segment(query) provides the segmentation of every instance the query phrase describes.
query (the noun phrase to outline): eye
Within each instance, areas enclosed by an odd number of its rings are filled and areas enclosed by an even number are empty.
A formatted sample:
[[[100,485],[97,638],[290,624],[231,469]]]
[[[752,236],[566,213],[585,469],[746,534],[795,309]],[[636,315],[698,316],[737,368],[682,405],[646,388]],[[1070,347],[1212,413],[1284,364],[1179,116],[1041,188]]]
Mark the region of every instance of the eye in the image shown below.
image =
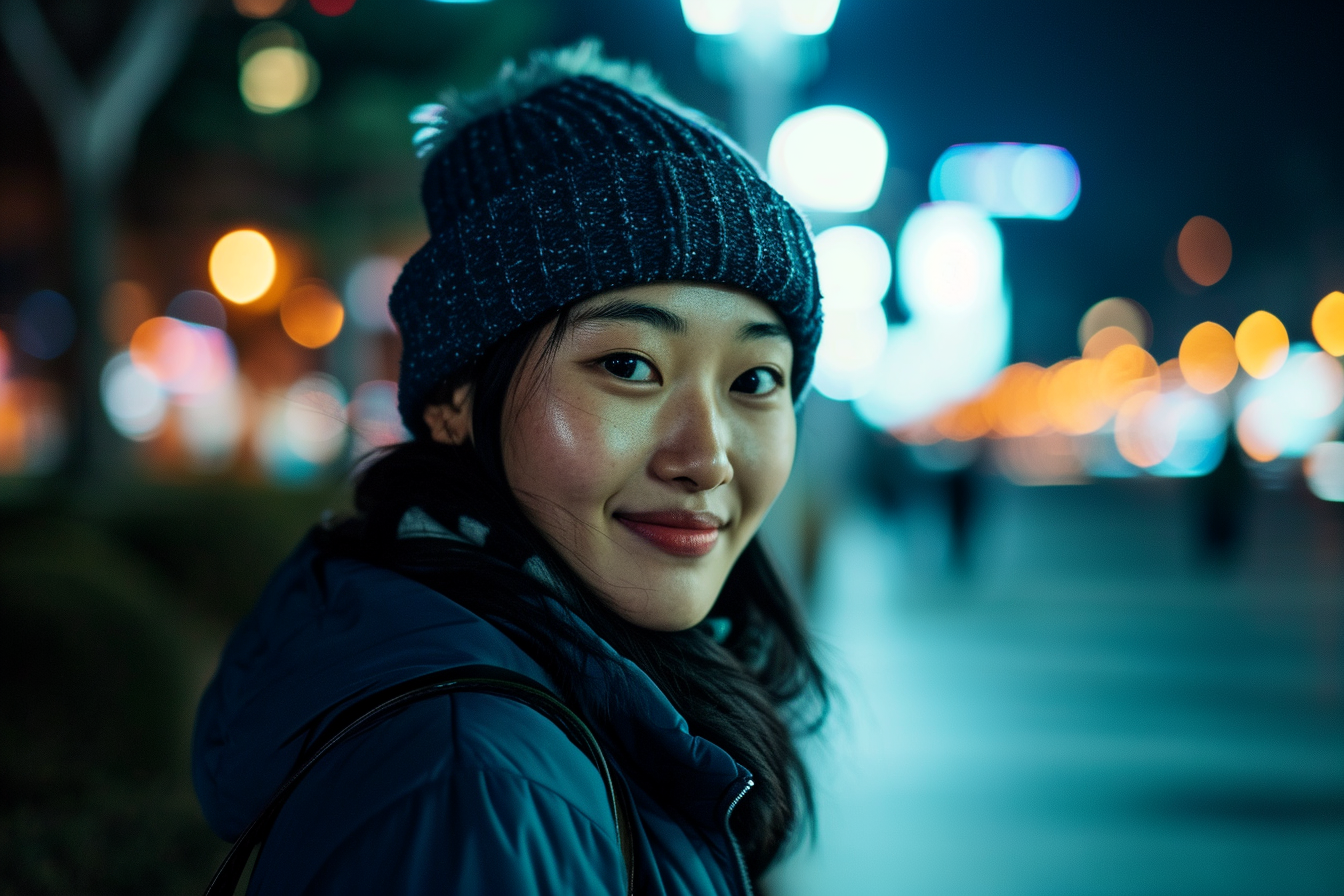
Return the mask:
[[[601,366],[612,375],[622,379],[639,382],[652,382],[656,379],[651,365],[645,360],[635,355],[622,353],[608,356],[600,361]]]
[[[753,395],[767,395],[783,384],[778,373],[769,367],[758,367],[750,370],[738,377],[732,385],[732,390],[744,392]]]

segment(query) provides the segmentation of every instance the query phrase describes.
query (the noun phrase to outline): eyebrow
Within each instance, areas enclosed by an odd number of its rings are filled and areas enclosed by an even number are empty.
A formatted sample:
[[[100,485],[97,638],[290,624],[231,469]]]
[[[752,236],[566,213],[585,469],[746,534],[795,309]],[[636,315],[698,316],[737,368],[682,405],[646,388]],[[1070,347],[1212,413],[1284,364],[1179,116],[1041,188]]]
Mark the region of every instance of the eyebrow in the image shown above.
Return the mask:
[[[666,332],[682,334],[688,330],[687,320],[677,314],[655,306],[623,299],[618,299],[579,312],[572,323],[579,325],[600,321],[631,322],[643,323]],[[736,338],[740,341],[781,338],[787,341],[791,339],[786,327],[779,323],[758,321],[744,324],[737,332]]]
[[[579,312],[574,319],[575,326],[599,321],[636,322],[648,324],[657,329],[679,334],[685,332],[688,328],[685,319],[673,313],[651,305],[618,299]]]

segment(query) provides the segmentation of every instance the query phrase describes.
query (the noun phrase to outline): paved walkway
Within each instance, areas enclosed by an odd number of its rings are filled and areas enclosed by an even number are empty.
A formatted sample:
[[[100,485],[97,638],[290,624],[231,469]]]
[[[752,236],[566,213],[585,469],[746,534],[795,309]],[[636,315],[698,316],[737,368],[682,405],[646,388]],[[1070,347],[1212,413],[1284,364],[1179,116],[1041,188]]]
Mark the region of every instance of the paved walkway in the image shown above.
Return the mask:
[[[816,846],[792,858],[774,877],[772,894],[862,896],[1332,896],[1344,895],[1344,577],[1344,529],[1337,511],[1284,493],[1261,493],[1235,564],[1221,569],[1199,562],[1190,539],[1183,484],[1128,482],[1081,488],[1023,489],[997,484],[979,500],[968,572],[946,573],[945,525],[937,508],[914,506],[896,518],[856,509],[829,530],[818,574],[815,615],[849,705],[813,757],[821,821]]]

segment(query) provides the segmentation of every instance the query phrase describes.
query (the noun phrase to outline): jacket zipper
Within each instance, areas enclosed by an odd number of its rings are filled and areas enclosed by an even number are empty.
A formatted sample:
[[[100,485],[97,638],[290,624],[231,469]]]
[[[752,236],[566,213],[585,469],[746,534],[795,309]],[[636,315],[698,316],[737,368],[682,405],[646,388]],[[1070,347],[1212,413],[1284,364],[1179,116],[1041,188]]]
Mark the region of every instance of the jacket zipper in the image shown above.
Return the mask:
[[[724,818],[724,825],[726,834],[736,859],[744,890],[746,896],[753,896],[753,889],[744,857],[739,844],[732,830],[730,821],[733,810],[754,785],[754,779],[748,778],[742,790],[731,802],[727,808]]]

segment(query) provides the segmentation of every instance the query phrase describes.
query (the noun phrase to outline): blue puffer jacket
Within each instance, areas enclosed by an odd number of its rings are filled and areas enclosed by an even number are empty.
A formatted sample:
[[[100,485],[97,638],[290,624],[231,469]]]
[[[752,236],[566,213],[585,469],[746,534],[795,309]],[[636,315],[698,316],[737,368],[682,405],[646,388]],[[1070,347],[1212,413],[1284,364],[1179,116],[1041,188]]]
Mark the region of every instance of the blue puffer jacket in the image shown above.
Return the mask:
[[[491,694],[461,693],[422,701],[332,751],[297,788],[277,820],[254,871],[250,894],[492,894],[623,894],[624,888],[614,823],[599,772],[553,723],[530,707]],[[441,668],[480,664],[504,667],[552,687],[543,670],[500,630],[425,586],[385,569],[348,559],[325,559],[306,541],[278,571],[253,611],[234,632],[198,711],[193,746],[193,780],[206,817],[216,832],[232,841],[257,814],[293,767],[305,738],[357,698]],[[750,774],[719,747],[689,733],[686,722],[650,680],[631,665],[624,702],[636,711],[596,731],[633,796],[638,892],[652,894],[749,894],[751,888],[727,823],[732,808],[751,786]],[[588,719],[619,677],[594,677],[579,709]],[[628,663],[603,644],[612,664]]]

